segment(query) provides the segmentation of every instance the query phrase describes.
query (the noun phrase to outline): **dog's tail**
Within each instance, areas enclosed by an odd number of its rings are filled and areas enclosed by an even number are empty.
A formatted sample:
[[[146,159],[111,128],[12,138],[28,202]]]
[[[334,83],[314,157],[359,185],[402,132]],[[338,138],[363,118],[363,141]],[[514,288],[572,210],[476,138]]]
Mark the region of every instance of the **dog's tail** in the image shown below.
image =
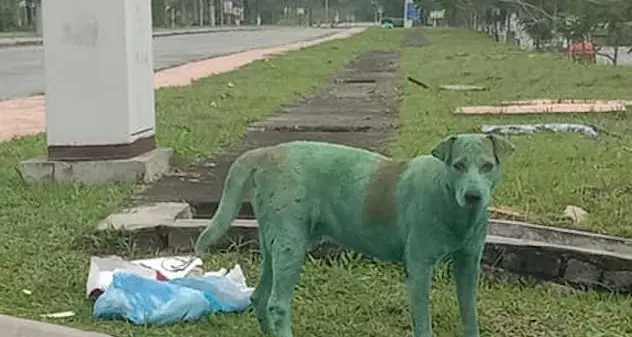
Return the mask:
[[[221,197],[218,207],[207,228],[205,228],[198,238],[195,245],[195,253],[199,256],[226,233],[230,228],[233,221],[237,216],[241,207],[244,193],[252,184],[252,176],[257,167],[257,163],[261,151],[266,149],[262,148],[257,150],[247,152],[237,158],[230,168],[224,183],[223,191]]]

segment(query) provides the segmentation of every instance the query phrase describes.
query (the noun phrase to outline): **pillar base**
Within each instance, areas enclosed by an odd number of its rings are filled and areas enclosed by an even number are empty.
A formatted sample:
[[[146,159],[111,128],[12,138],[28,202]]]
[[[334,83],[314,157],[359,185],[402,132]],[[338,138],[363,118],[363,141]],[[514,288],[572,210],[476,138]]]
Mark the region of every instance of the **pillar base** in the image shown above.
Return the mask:
[[[113,182],[137,182],[150,183],[155,181],[170,170],[170,161],[173,151],[169,148],[158,148],[133,157],[125,159],[103,160],[67,161],[45,158],[37,158],[25,160],[21,164],[21,172],[23,179],[27,182],[39,182],[43,181],[65,183],[103,184]]]
[[[155,135],[138,139],[131,143],[108,145],[84,145],[62,146],[47,146],[49,160],[74,161],[114,160],[121,159],[128,159],[151,151],[156,148]]]

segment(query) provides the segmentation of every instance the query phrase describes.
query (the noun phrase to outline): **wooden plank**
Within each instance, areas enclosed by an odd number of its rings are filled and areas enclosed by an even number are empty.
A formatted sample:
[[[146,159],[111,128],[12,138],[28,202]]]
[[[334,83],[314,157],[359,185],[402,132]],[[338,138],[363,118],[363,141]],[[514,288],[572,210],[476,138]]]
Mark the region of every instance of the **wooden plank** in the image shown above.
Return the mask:
[[[520,105],[490,106],[465,106],[456,108],[454,114],[534,114],[557,113],[589,113],[622,112],[627,110],[625,105],[617,103],[613,103],[601,104],[597,103],[593,104],[565,103],[557,103],[555,104],[542,104]]]
[[[561,103],[566,104],[622,104],[628,106],[632,106],[632,100],[608,100],[586,99],[527,99],[525,100],[510,100],[502,101],[500,105],[502,106],[513,105],[523,105],[546,104],[557,104]]]
[[[457,91],[483,91],[487,90],[487,88],[482,86],[470,85],[452,84],[448,84],[450,85],[440,85],[439,88],[444,90]]]

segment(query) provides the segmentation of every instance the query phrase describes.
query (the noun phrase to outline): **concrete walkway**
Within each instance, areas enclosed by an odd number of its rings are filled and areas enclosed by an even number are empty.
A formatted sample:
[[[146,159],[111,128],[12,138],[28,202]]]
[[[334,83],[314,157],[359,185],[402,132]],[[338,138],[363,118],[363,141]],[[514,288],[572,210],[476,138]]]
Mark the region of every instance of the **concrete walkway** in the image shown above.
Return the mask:
[[[269,56],[310,46],[334,39],[346,38],[361,32],[366,28],[351,28],[332,35],[308,41],[297,42],[280,46],[247,51],[186,64],[156,72],[154,82],[156,88],[171,86],[181,86],[189,84],[193,80],[230,71],[245,65],[253,61],[265,58]],[[5,141],[15,137],[37,134],[45,131],[45,99],[44,95],[22,98],[18,98],[0,101],[0,141]]]

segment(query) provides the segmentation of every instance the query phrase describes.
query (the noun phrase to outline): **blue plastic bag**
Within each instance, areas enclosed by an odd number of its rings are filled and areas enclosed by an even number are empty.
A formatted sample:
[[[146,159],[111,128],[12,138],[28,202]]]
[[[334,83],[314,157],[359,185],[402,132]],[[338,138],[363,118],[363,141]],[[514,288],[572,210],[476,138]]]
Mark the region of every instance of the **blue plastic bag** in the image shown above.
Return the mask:
[[[180,322],[198,320],[209,313],[223,311],[243,311],[251,304],[249,296],[240,291],[239,287],[226,278],[216,276],[190,279],[186,278],[163,282],[150,279],[126,272],[118,272],[113,274],[113,281],[107,290],[94,302],[93,315],[98,318],[107,319],[123,318],[137,325],[162,325]]]
[[[234,283],[225,277],[219,276],[209,276],[200,278],[180,278],[169,282],[176,284],[203,292],[210,304],[213,312],[236,312],[246,310],[250,304],[250,296],[246,294]]]

